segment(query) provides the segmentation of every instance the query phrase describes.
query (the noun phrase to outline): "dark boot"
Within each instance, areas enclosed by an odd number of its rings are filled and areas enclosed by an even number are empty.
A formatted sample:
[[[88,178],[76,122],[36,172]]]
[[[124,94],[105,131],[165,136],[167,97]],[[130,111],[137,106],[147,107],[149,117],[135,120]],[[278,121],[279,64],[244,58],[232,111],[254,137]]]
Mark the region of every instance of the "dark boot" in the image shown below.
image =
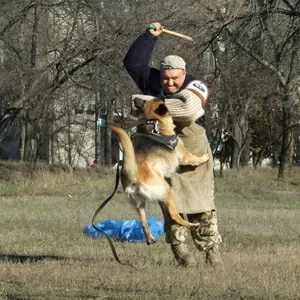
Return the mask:
[[[197,265],[196,264],[196,261],[192,254],[189,251],[186,245],[187,244],[181,243],[182,244],[172,245],[171,244],[171,249],[177,262],[182,266],[188,267]]]
[[[208,263],[214,268],[223,269],[224,267],[224,265],[219,252],[218,248],[215,246],[211,248],[206,250],[206,263]]]

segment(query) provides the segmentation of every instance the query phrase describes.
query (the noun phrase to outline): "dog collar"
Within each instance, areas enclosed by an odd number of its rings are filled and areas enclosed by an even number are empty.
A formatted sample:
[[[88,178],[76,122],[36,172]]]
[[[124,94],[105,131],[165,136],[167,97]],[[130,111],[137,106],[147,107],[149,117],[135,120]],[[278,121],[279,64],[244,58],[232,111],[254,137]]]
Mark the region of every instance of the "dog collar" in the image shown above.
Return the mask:
[[[178,143],[178,136],[176,135],[167,136],[163,136],[159,134],[151,132],[147,133],[136,133],[135,132],[134,137],[139,137],[147,139],[151,141],[152,142],[162,144],[173,150],[175,149]]]

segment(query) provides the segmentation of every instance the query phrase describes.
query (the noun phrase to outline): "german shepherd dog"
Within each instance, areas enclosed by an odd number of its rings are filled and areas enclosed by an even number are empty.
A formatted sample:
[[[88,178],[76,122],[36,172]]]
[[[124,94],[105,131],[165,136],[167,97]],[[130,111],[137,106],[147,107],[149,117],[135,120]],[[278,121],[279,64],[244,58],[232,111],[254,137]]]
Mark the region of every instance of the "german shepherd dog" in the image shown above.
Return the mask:
[[[140,145],[134,144],[126,132],[115,124],[109,122],[105,125],[110,128],[114,134],[116,134],[123,149],[124,156],[123,165],[121,171],[121,180],[124,191],[130,201],[136,208],[141,220],[146,239],[148,245],[156,242],[150,232],[146,219],[145,208],[145,202],[148,200],[161,201],[169,213],[171,218],[179,224],[191,229],[198,227],[200,223],[191,223],[183,219],[177,212],[172,191],[164,178],[170,178],[176,171],[179,165],[188,165],[197,166],[206,162],[209,158],[208,154],[198,157],[192,154],[187,151],[182,140],[178,138],[177,146],[173,149],[168,148],[165,144],[154,143],[149,140],[144,140]],[[174,136],[176,135],[174,130],[175,126],[166,106],[163,99],[154,98],[153,100],[134,99],[135,106],[140,108],[141,118],[148,120],[153,119],[157,120],[159,132],[161,136]]]

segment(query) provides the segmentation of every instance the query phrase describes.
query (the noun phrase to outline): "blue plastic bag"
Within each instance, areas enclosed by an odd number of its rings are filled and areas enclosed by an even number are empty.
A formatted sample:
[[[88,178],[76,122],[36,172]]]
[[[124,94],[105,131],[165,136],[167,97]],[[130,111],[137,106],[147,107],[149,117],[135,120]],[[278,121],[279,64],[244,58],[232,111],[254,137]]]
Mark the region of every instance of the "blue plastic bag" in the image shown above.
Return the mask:
[[[110,219],[94,225],[105,232],[108,236],[126,241],[133,242],[146,242],[146,238],[143,230],[142,225],[140,220],[134,220],[116,221]],[[147,221],[150,230],[155,240],[159,239],[159,238],[163,233],[164,229],[163,223],[159,221],[154,217],[152,215]],[[103,233],[95,229],[93,225],[87,225],[84,229],[84,234],[93,239],[105,237]]]
[[[117,238],[120,236],[121,224],[119,221],[111,220],[107,220],[101,223],[95,224],[96,227],[105,232],[108,236],[112,237]],[[95,229],[93,225],[87,225],[84,229],[84,231],[83,232],[88,236],[93,239],[101,238],[106,236],[101,232]]]

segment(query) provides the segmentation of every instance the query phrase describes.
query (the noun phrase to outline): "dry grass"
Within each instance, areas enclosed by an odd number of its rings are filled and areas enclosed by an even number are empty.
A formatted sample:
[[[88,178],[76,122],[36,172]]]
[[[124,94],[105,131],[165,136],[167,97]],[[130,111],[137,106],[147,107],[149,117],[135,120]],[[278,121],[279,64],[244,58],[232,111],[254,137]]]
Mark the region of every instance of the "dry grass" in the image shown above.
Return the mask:
[[[0,299],[20,300],[53,299],[170,299],[174,300],[225,299],[300,299],[300,228],[300,169],[293,170],[285,181],[276,181],[276,170],[243,170],[239,172],[228,171],[223,178],[216,178],[216,203],[218,208],[220,232],[225,240],[221,250],[226,267],[224,272],[213,271],[204,261],[204,254],[196,252],[190,240],[190,247],[198,259],[198,267],[190,269],[177,268],[168,247],[162,238],[153,246],[115,242],[115,246],[122,261],[132,263],[138,270],[119,265],[113,258],[108,244],[105,239],[92,240],[83,235],[82,230],[89,223],[96,208],[112,191],[115,177],[111,171],[104,170],[104,174],[91,172],[57,172],[53,174],[41,169],[25,177],[19,174],[18,180],[0,181],[0,216],[1,224],[0,239]],[[131,219],[137,217],[136,213],[119,192],[99,215],[99,220],[112,219]],[[149,204],[148,215],[155,215],[158,219],[162,219],[157,203]]]

